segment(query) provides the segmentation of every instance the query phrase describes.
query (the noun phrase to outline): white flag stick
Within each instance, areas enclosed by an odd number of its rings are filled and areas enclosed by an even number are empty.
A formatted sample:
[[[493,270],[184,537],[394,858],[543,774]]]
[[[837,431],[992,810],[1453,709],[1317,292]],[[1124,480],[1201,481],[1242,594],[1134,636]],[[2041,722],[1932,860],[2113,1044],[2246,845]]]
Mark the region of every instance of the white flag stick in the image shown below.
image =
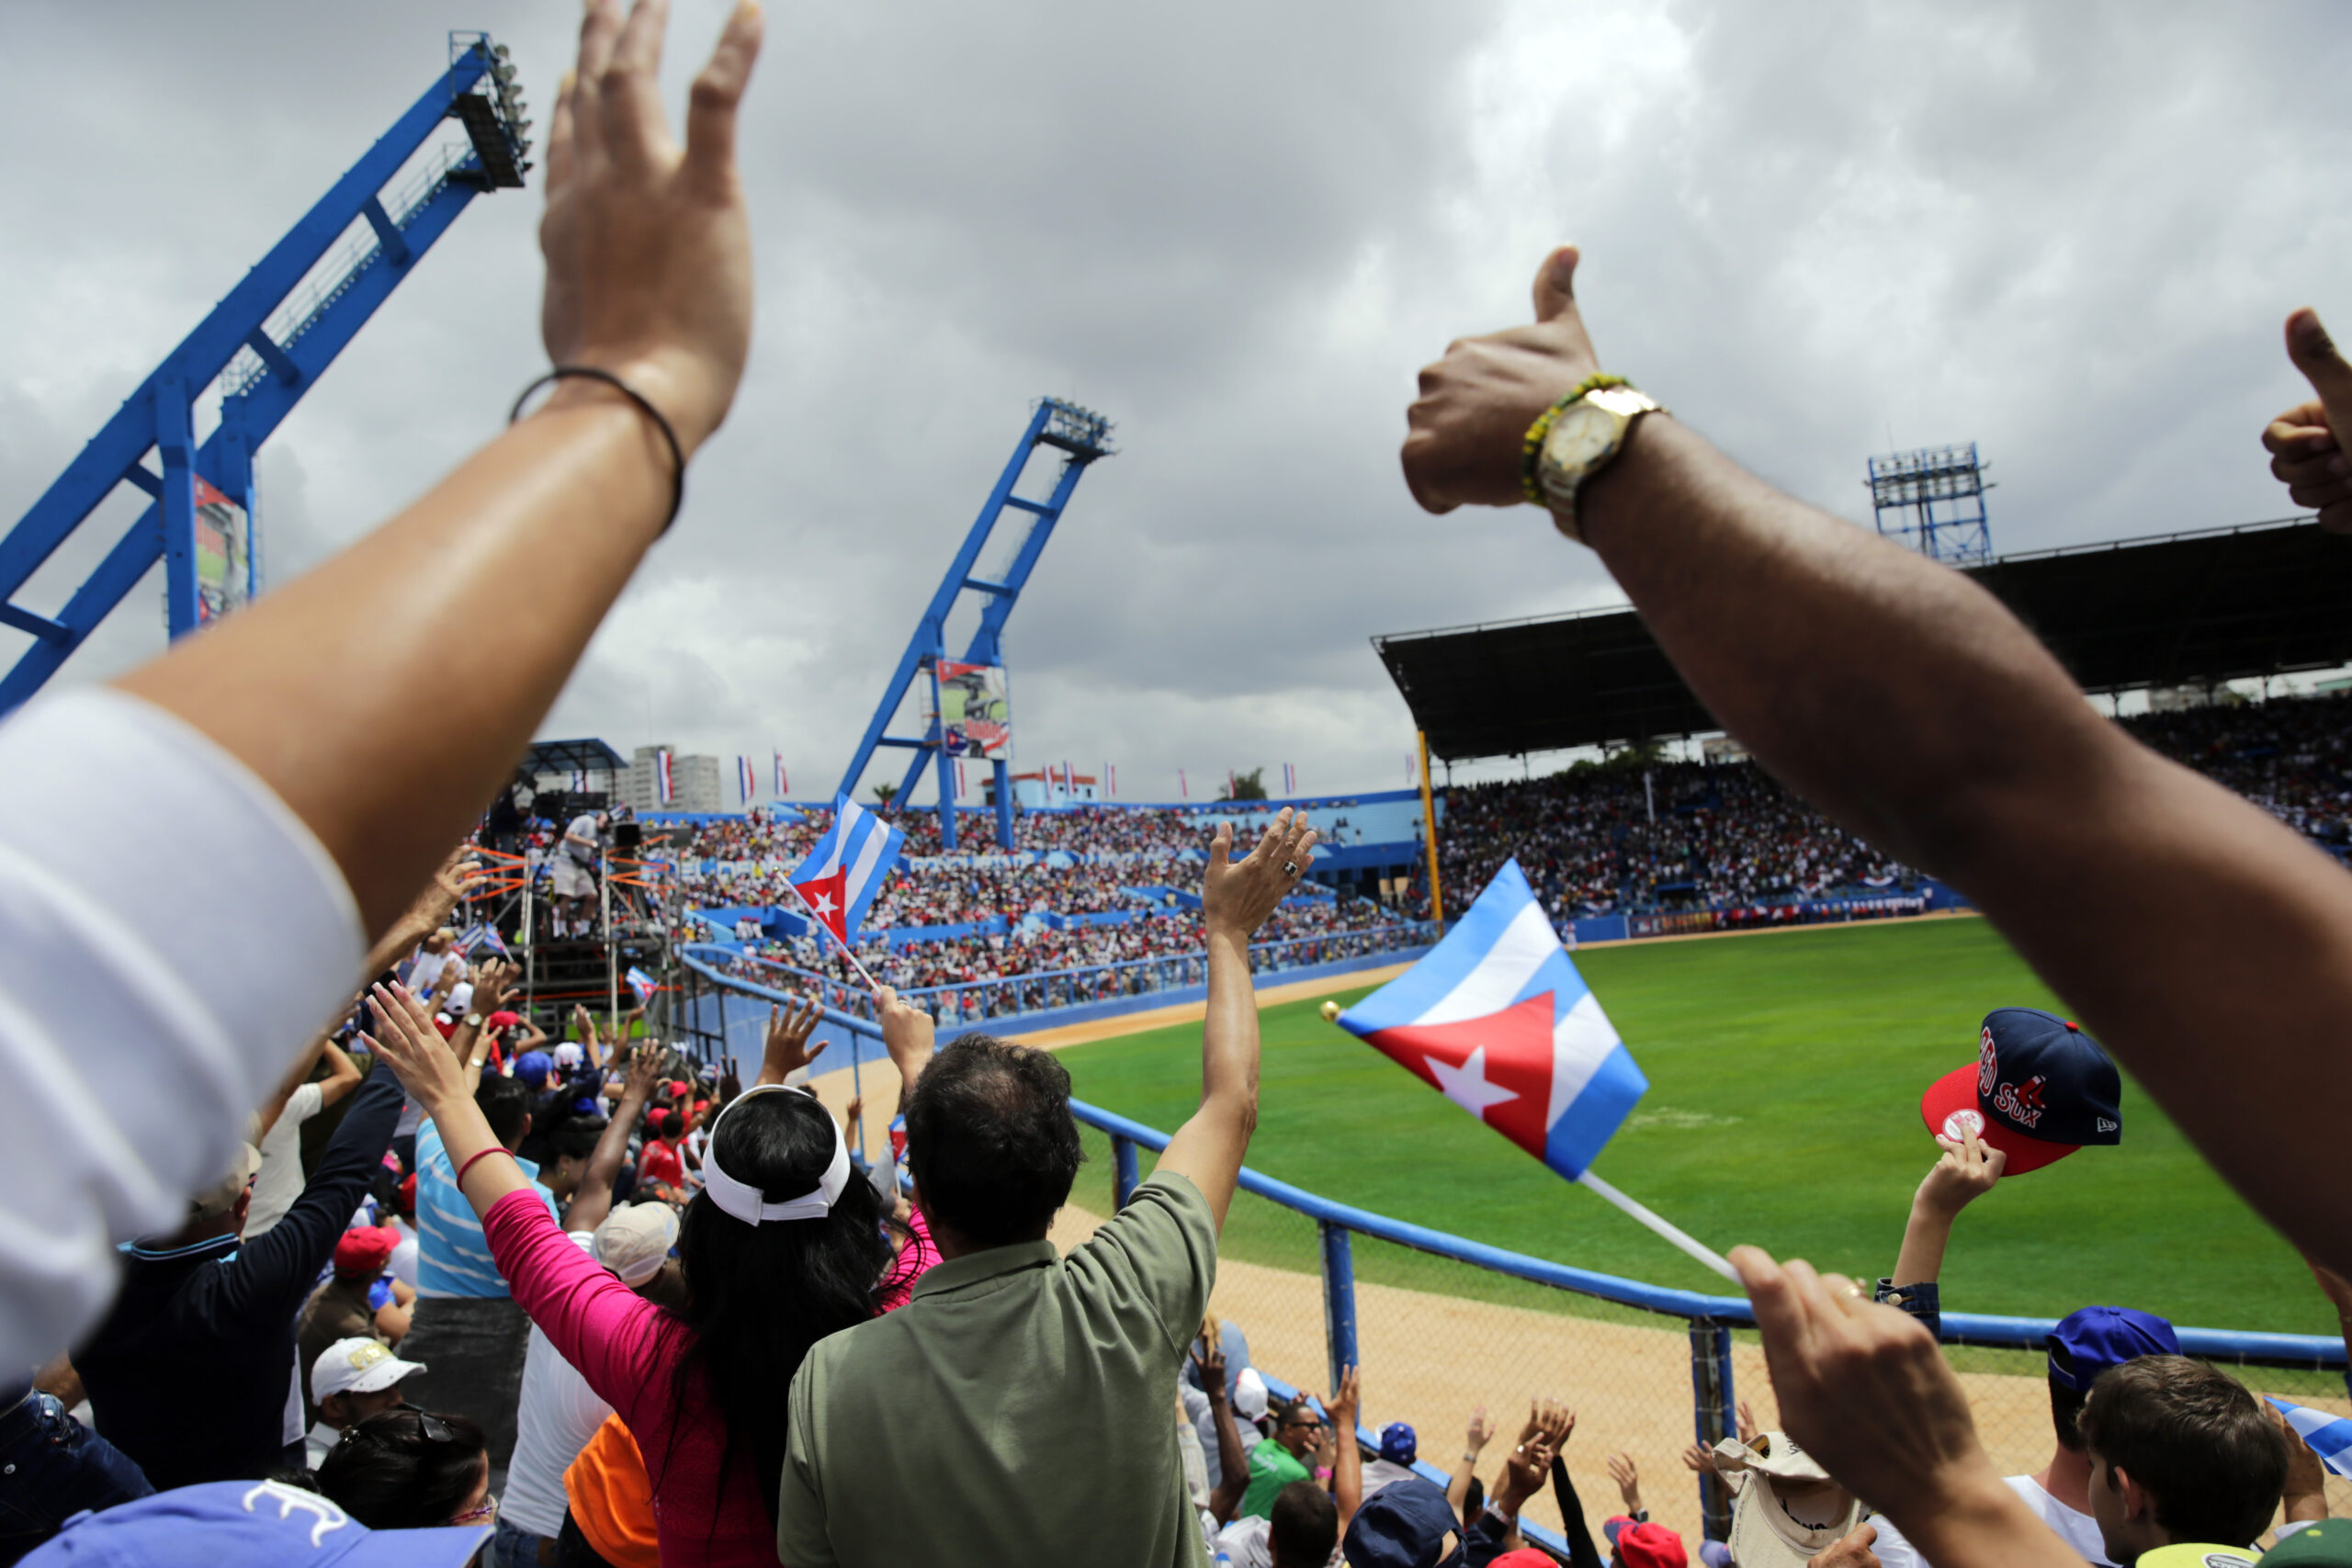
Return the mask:
[[[808,914],[810,920],[830,934],[833,934],[847,960],[870,988],[876,988],[878,985],[859,961],[845,940],[833,931],[831,925],[820,918],[808,901],[797,886],[787,880],[787,884]]]
[[[1695,1260],[1737,1285],[1745,1285],[1726,1259],[1588,1169],[1576,1179]]]

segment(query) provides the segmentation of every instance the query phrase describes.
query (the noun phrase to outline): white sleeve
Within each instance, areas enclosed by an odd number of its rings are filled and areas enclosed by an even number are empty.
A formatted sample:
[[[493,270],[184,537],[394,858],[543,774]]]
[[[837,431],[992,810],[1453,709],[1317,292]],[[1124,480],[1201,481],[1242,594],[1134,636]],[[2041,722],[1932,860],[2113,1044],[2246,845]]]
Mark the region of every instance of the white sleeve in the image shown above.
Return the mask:
[[[325,849],[265,784],[206,737],[159,708],[110,688],[88,687],[38,701],[0,725],[0,1083],[13,1099],[8,1135],[0,1139],[0,1368],[24,1368],[52,1357],[105,1311],[116,1283],[114,1244],[177,1226],[187,1194],[223,1169],[248,1118],[354,988],[365,949],[356,902]],[[223,931],[274,959],[268,985],[218,959]]]
[[[1875,1554],[1882,1568],[1927,1568],[1914,1548],[1892,1520],[1883,1514],[1873,1514],[1866,1521],[1874,1527],[1877,1536],[1870,1551]]]

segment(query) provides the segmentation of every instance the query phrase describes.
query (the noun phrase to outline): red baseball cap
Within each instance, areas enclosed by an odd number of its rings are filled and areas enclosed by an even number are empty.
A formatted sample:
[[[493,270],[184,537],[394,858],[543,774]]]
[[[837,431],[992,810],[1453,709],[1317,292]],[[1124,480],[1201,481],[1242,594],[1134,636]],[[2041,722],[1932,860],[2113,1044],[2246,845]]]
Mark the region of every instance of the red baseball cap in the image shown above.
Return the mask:
[[[394,1228],[361,1226],[346,1231],[337,1242],[333,1256],[333,1269],[337,1275],[350,1277],[372,1277],[381,1271],[388,1263],[400,1238]]]
[[[1616,1516],[1604,1523],[1604,1534],[1615,1550],[1616,1556],[1626,1568],[1688,1568],[1688,1558],[1681,1538],[1673,1530],[1653,1521],[1635,1522],[1626,1516]]]
[[[1930,1133],[1955,1139],[1973,1130],[1984,1144],[2007,1153],[2006,1176],[2019,1175],[2056,1162],[2086,1145],[2120,1143],[2120,1074],[2104,1051],[2075,1024],[2041,1010],[2007,1007],[1987,1014],[1981,1028],[1978,1062],[1936,1079],[1922,1097],[1921,1114]]]

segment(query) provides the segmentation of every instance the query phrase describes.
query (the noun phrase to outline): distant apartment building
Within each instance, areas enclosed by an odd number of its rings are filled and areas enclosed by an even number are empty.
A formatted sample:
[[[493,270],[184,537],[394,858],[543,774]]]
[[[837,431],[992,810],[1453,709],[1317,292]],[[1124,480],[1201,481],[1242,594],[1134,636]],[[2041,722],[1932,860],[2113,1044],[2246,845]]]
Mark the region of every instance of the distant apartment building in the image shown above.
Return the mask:
[[[717,813],[728,809],[722,798],[720,763],[716,756],[678,754],[669,746],[639,746],[625,773],[617,777],[620,802],[640,815],[660,812]],[[658,758],[662,752],[670,753],[672,795],[666,802],[662,798]]]

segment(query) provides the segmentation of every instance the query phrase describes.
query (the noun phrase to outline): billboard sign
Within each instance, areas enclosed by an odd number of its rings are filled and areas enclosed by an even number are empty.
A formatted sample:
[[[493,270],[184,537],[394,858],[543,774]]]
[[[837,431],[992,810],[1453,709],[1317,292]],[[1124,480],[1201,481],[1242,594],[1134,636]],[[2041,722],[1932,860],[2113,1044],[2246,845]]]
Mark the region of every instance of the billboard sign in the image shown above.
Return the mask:
[[[199,624],[206,624],[246,603],[251,578],[249,521],[244,508],[200,477],[195,477],[195,526]]]
[[[1011,724],[1006,672],[1002,667],[942,660],[936,666],[940,714],[926,716],[940,726],[946,751],[951,756],[1005,761],[1010,755]]]

